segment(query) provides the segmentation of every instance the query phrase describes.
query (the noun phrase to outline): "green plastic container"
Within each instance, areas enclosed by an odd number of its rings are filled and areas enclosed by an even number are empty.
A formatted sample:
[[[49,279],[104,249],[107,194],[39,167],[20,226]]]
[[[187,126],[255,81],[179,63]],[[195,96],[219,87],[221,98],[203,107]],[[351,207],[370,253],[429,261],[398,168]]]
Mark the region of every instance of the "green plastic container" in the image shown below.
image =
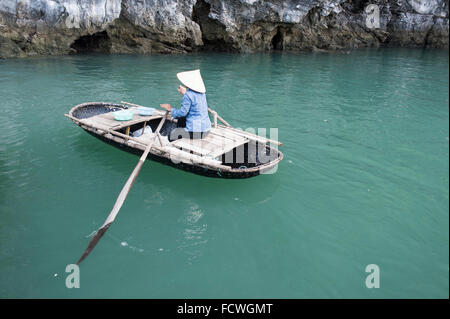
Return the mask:
[[[113,113],[114,115],[114,119],[118,121],[127,121],[132,119],[133,117],[133,112],[129,110],[120,110],[122,111],[117,111]]]

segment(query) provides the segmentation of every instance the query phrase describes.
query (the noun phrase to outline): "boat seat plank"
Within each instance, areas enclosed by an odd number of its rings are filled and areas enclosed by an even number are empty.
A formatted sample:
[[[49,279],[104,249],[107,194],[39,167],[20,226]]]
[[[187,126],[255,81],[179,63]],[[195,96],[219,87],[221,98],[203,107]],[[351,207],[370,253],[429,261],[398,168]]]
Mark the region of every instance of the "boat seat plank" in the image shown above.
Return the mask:
[[[214,150],[213,152],[208,155],[214,158],[224,154],[234,149],[235,148],[245,144],[249,141],[247,140],[241,140],[239,141],[235,141],[232,143],[228,144],[223,147],[219,149]]]
[[[241,137],[237,136],[232,137],[226,136],[223,134],[217,134],[215,133],[217,132],[213,131],[203,140],[205,140],[217,146],[221,147],[232,142],[244,140],[246,140]]]
[[[228,139],[222,138],[215,136],[209,136],[208,134],[208,136],[202,139],[190,139],[184,138],[177,140],[173,142],[174,145],[185,146],[188,148],[191,146],[196,147],[205,148],[203,149],[213,150],[233,142],[233,141]]]
[[[247,138],[243,136],[219,127],[215,128],[211,128],[211,132],[213,135],[220,136],[227,139],[232,139],[230,140],[236,141],[247,140]]]
[[[246,141],[246,139],[244,139],[234,140],[226,138],[218,138],[216,135],[214,138],[215,144],[216,146],[214,150],[220,149],[224,149],[230,147],[228,146],[234,145],[237,143],[239,144],[247,142]]]
[[[235,140],[230,139],[222,136],[214,135],[209,134],[206,138],[202,139],[180,139],[173,142],[170,144],[176,147],[185,150],[191,151],[200,155],[214,158],[227,152],[234,148],[244,144],[248,142],[248,139],[239,137]]]
[[[278,145],[282,146],[283,145],[281,142],[266,138],[266,137],[261,136],[248,132],[234,128],[221,125],[217,125],[219,126],[216,128],[223,130],[227,130],[227,132],[231,132],[240,136],[242,136],[254,141],[264,144],[269,143]]]
[[[95,125],[103,125],[108,127],[111,129],[118,130],[138,123],[152,120],[161,118],[164,116],[164,112],[157,110],[155,110],[153,115],[149,116],[140,116],[138,113],[137,108],[134,107],[127,109],[133,111],[133,118],[128,121],[115,121],[113,112],[110,112],[97,115],[91,117],[84,120],[89,120],[89,123]]]
[[[202,155],[207,155],[211,153],[217,146],[201,139],[194,140],[186,139],[179,139],[171,143],[171,145],[184,150],[191,151],[198,154]]]
[[[108,126],[108,127],[113,128],[114,128],[120,124],[119,122],[114,120],[115,119],[110,120],[99,115],[100,116],[95,116],[91,118],[89,118],[92,122],[93,123],[97,123]]]
[[[110,126],[103,123],[99,123],[98,121],[92,120],[92,118],[88,118],[84,119],[79,119],[78,121],[83,124],[96,128],[101,130],[106,131],[110,130]]]

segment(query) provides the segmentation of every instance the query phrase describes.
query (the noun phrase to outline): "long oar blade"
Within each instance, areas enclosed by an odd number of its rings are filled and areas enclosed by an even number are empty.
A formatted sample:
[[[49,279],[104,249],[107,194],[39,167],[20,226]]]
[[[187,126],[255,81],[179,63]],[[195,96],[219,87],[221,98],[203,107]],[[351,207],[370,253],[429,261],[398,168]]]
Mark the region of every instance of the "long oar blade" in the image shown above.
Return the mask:
[[[122,189],[114,205],[112,210],[105,221],[103,225],[99,228],[94,236],[89,243],[83,254],[77,262],[76,264],[78,265],[86,258],[109,228],[112,223],[115,219],[127,196],[142,166],[148,155],[153,144],[154,143],[150,142],[149,143],[135,168]],[[159,132],[165,121],[168,113],[166,112],[155,131],[155,135],[158,136]]]
[[[110,226],[115,219],[127,196],[147,156],[148,152],[146,150],[133,171],[120,193],[111,212],[110,213],[104,223],[97,231],[89,243],[88,246],[81,257],[76,264],[79,264],[86,258],[96,245]],[[150,146],[147,148],[150,149]]]
[[[110,226],[112,224],[109,224],[104,227],[103,226],[97,230],[97,231],[94,236],[89,243],[88,247],[85,250],[83,254],[77,262],[76,264],[79,265],[89,254],[93,249],[104,234]]]

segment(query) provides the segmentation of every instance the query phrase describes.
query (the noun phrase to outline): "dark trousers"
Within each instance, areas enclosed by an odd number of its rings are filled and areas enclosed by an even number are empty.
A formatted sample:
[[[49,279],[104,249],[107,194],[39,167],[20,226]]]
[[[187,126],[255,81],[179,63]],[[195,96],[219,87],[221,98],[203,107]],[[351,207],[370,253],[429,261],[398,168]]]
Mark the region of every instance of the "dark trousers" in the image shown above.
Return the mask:
[[[184,129],[186,126],[186,117],[179,117],[177,123],[177,127],[175,128],[169,133],[168,138],[170,142],[174,141],[178,139],[184,138],[197,139],[201,139],[206,137],[209,133],[209,131],[203,132],[188,132]]]

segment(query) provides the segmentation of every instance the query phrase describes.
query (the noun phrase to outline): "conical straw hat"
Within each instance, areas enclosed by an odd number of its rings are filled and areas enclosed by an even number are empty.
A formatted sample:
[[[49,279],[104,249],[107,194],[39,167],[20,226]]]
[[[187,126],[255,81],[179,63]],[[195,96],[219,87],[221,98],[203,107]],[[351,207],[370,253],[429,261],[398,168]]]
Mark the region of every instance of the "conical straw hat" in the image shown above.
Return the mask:
[[[184,85],[192,90],[197,92],[204,93],[206,92],[206,89],[200,73],[199,69],[191,71],[188,71],[177,73],[177,77],[183,85]]]

